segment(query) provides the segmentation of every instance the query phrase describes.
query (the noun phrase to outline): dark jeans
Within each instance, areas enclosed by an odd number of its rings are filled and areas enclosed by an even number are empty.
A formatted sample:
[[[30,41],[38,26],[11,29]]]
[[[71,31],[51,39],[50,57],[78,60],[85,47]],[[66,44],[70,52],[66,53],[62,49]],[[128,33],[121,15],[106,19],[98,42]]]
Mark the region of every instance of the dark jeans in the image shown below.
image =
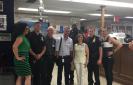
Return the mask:
[[[62,85],[62,81],[61,83],[62,79],[62,74],[63,68],[64,66],[64,71],[65,81],[65,85],[70,85],[70,70],[71,66],[70,61],[71,63],[70,56],[66,56],[63,58],[64,60],[64,62],[62,62],[62,58],[61,55],[58,60],[58,65],[57,63],[58,67],[58,72],[57,81],[57,85]]]
[[[32,85],[42,85],[43,80],[45,76],[44,77],[43,68],[43,63],[42,65],[43,61],[44,60],[40,60],[36,62],[32,62],[31,64],[32,72],[33,76],[32,77]]]
[[[103,60],[103,65],[105,72],[106,79],[107,81],[107,85],[112,85],[113,77],[113,71],[112,73],[113,68],[113,64],[114,62],[112,57],[104,57]]]
[[[97,60],[91,59],[88,64],[88,85],[93,85],[94,81],[93,80],[93,74],[94,72],[95,81],[96,81],[94,85],[100,85],[99,72],[99,66],[97,64]]]
[[[44,78],[43,82],[44,80],[43,85],[51,85],[52,75],[53,70],[55,61],[54,62],[54,58],[53,60],[50,56],[45,56],[44,67],[43,66],[44,70],[45,80]]]

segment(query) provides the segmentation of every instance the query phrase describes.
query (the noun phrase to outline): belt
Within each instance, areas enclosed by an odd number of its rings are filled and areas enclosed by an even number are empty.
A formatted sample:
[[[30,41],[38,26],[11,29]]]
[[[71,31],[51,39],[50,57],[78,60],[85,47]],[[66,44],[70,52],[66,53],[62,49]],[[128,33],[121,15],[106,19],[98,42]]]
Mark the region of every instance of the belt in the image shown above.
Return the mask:
[[[102,57],[105,58],[114,58],[111,56],[104,56],[106,57]]]
[[[67,55],[65,56],[58,56],[61,57],[69,57],[71,55]]]
[[[69,62],[68,60],[70,59],[70,55],[65,55],[67,56],[59,56],[59,60],[60,59],[62,63]]]
[[[47,56],[56,56],[54,55],[44,55]]]

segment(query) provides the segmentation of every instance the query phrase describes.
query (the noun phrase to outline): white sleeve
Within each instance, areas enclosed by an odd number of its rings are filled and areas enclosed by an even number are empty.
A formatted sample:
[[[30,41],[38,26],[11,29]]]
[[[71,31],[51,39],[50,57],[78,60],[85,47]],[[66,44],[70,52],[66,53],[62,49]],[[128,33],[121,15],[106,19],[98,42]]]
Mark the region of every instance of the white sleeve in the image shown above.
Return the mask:
[[[56,49],[54,50],[59,51],[59,49],[60,39],[56,39]]]
[[[73,40],[71,38],[71,44],[70,51],[73,51]]]

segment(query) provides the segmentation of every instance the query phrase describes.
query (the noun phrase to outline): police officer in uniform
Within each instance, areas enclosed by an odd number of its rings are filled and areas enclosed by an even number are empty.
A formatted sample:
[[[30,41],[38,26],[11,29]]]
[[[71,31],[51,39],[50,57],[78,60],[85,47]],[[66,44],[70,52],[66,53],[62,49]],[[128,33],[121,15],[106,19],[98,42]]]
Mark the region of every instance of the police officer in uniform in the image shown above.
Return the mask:
[[[51,85],[52,74],[54,66],[56,56],[55,58],[55,48],[56,40],[53,38],[54,28],[53,26],[49,26],[47,32],[47,36],[45,37],[45,41],[46,49],[44,61],[44,68],[43,66],[45,73],[45,77],[44,81],[45,81],[44,85]]]
[[[100,85],[99,74],[99,66],[102,62],[102,49],[101,42],[99,38],[100,37],[98,37],[94,35],[95,33],[95,28],[93,27],[89,27],[88,32],[89,32],[89,36],[87,40],[87,42],[89,49],[89,56],[88,71],[88,85]],[[95,82],[94,84],[93,78],[93,74],[94,72]]]
[[[79,31],[76,24],[73,24],[72,27],[72,31],[71,29],[69,37],[72,38],[73,42],[73,47],[75,43],[76,45],[76,38],[79,32]],[[71,69],[70,74],[70,85],[74,85],[74,69]],[[72,66],[73,65],[74,65],[73,61],[72,63],[71,61],[71,68]]]
[[[119,50],[122,46],[122,44],[115,39],[109,36],[107,30],[108,29],[102,29],[101,32],[102,41],[103,51],[103,61],[102,59],[104,69],[107,82],[107,85],[112,85],[113,77],[113,72],[112,74],[113,66],[113,62],[114,62],[113,58],[113,54]],[[115,49],[113,49],[114,47],[115,44]]]
[[[33,77],[32,81],[33,79],[33,85],[43,85],[40,83],[42,83],[44,78],[43,71],[43,64],[44,60],[43,60],[46,49],[46,47],[44,41],[44,37],[40,32],[41,23],[40,22],[36,22],[34,25],[34,31],[29,34],[28,37],[29,40],[31,45],[32,52],[31,53],[30,62],[32,70]]]

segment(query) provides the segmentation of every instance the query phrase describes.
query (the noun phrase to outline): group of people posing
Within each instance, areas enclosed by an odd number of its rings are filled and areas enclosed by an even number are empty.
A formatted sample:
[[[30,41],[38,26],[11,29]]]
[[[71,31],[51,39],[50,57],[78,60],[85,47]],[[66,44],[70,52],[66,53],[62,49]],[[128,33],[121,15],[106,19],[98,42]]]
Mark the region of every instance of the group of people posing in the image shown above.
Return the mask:
[[[105,72],[105,76],[107,81],[107,85],[112,85],[113,77],[112,68],[113,70],[113,54],[119,50],[122,46],[120,42],[113,38],[108,35],[107,29],[103,28],[100,32],[101,36],[99,37],[95,35],[95,28],[93,27],[87,27],[89,36],[85,38],[84,34],[80,33],[77,28],[76,24],[72,25],[72,29],[71,31],[69,27],[65,27],[63,35],[58,39],[53,38],[54,31],[54,27],[53,26],[49,26],[47,31],[47,35],[43,36],[40,32],[41,24],[40,22],[36,22],[34,25],[34,31],[30,32],[27,24],[22,22],[19,22],[14,25],[14,34],[13,32],[14,41],[13,45],[14,61],[15,69],[17,77],[16,81],[16,85],[22,85],[22,81],[24,81],[25,85],[51,85],[52,74],[54,66],[55,62],[56,63],[58,67],[57,80],[57,84],[53,84],[56,85],[62,85],[62,72],[64,67],[64,69],[65,85],[74,85],[74,70],[76,70],[77,78],[77,85],[85,85],[85,79],[84,75],[86,67],[87,68],[88,72],[88,85],[100,85],[99,72],[99,67],[102,63]],[[95,82],[94,82],[93,78],[93,74],[94,74]]]

